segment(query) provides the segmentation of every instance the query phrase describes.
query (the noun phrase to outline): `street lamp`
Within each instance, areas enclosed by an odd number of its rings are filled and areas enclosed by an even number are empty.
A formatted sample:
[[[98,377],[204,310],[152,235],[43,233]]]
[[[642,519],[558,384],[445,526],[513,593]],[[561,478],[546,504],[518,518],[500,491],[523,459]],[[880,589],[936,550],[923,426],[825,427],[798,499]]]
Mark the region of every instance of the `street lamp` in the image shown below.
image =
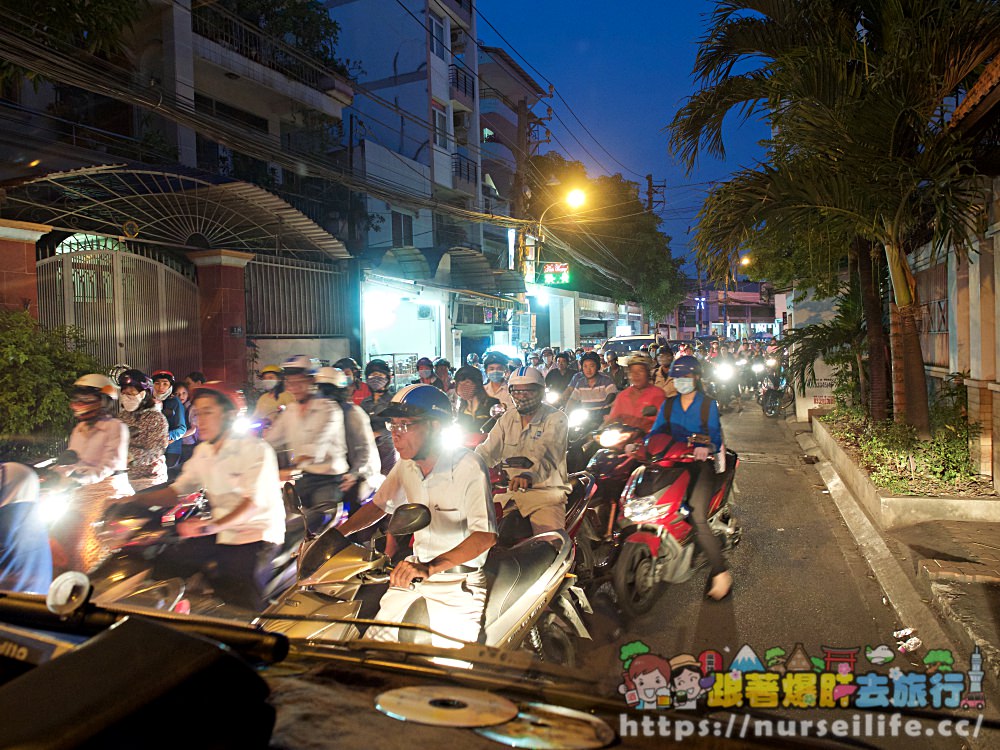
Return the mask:
[[[581,207],[586,202],[586,195],[584,191],[579,189],[573,189],[567,195],[560,199],[555,201],[545,208],[538,219],[537,225],[535,249],[535,256],[531,258],[527,258],[527,247],[522,248],[521,262],[519,269],[522,275],[527,277],[528,261],[537,262],[537,257],[538,247],[542,240],[542,235],[543,221],[549,210],[559,205],[564,203],[573,211]],[[534,274],[532,274],[532,282],[534,279]]]

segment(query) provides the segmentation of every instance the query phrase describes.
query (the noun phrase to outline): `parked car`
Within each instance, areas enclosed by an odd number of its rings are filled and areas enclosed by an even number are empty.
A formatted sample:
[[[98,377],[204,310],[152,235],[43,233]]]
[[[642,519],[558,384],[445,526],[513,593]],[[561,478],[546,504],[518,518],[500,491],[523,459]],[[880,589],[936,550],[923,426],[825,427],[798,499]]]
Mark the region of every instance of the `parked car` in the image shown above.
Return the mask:
[[[619,365],[626,366],[628,358],[630,353],[638,351],[642,345],[648,346],[657,342],[657,337],[651,334],[647,335],[640,335],[618,336],[610,338],[598,349],[598,353],[602,356],[602,360],[608,351],[614,351],[617,356]]]

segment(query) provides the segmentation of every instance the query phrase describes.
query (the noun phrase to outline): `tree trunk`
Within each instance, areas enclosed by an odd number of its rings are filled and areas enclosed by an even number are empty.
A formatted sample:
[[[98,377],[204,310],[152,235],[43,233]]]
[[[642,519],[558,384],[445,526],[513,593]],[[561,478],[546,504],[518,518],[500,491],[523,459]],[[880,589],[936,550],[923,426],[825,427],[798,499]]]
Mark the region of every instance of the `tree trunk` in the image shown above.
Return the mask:
[[[872,264],[872,246],[860,238],[856,241],[859,281],[867,333],[869,369],[869,394],[868,407],[871,418],[876,421],[883,421],[888,418],[886,344],[886,335],[883,323],[880,277],[875,275],[879,264]]]
[[[924,440],[930,437],[929,407],[926,377],[916,322],[916,282],[910,270],[904,249],[888,244],[884,248],[897,308],[902,356],[902,378],[906,399],[905,422],[915,428],[919,437]],[[896,346],[894,348],[894,379],[898,378]]]
[[[898,423],[905,423],[907,408],[905,386],[903,380],[903,351],[900,319],[898,309],[895,303],[890,303],[890,343],[891,373],[893,404],[893,420]]]

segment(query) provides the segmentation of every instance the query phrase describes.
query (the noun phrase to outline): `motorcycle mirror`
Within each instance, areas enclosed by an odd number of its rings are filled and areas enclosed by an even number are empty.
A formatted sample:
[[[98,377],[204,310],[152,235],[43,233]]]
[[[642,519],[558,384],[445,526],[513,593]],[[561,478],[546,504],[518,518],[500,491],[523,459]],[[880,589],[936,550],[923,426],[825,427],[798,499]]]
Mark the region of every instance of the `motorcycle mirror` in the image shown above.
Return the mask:
[[[78,454],[72,450],[66,450],[59,454],[56,464],[59,465],[71,465],[77,463],[79,460]]]
[[[618,393],[609,394],[605,400],[605,405],[611,405],[616,400]]]
[[[425,528],[430,524],[431,516],[429,508],[425,505],[414,503],[409,503],[400,506],[393,513],[387,529],[388,533],[395,535],[402,535],[411,534]]]
[[[646,406],[641,410],[641,415],[645,417],[655,416],[658,412],[657,407],[653,406]]]
[[[497,418],[501,416],[505,413],[506,409],[503,404],[497,404],[490,408],[490,416],[493,418]]]
[[[526,457],[520,456],[515,456],[504,460],[502,464],[503,468],[508,468],[529,469],[534,465],[532,461]]]
[[[56,578],[50,586],[46,595],[46,606],[51,612],[64,617],[72,614],[82,608],[89,601],[92,591],[92,587],[88,577],[84,573],[77,571],[67,571]]]

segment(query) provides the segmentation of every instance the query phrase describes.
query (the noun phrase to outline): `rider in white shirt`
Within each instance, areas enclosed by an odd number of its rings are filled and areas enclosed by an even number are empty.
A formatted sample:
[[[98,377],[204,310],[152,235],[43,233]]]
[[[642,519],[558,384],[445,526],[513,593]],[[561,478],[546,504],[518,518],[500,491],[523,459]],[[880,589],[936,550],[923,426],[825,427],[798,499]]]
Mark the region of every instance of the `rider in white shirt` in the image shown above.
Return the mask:
[[[492,351],[484,355],[483,362],[486,378],[485,388],[487,395],[500,401],[506,409],[514,409],[514,403],[510,395],[506,381],[508,372],[509,358],[500,352]]]

